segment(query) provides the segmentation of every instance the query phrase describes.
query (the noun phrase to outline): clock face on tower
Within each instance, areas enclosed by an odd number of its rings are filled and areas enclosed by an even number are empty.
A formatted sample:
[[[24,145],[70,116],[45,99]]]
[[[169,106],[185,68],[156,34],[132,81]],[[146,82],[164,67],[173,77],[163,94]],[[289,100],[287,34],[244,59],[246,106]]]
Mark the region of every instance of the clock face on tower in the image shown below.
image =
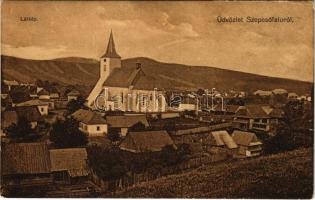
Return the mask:
[[[102,60],[105,62],[106,62],[106,59]]]

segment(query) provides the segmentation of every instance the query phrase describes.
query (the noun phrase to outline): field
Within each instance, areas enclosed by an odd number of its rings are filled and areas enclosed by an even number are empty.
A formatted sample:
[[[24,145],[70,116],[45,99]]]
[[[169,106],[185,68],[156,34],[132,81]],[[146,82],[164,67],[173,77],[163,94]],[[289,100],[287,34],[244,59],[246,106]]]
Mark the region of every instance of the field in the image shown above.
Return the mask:
[[[222,163],[211,166],[203,166],[193,171],[182,174],[165,177],[149,182],[141,184],[122,192],[115,194],[115,197],[123,197],[162,198],[254,198],[311,198],[313,193],[313,149],[301,149],[279,154],[248,160],[239,161],[227,163]]]

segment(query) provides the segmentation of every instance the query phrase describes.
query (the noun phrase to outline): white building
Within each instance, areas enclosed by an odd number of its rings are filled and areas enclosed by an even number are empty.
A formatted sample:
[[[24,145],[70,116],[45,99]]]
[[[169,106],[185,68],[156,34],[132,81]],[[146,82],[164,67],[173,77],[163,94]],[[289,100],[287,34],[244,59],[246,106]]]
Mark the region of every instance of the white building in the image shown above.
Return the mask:
[[[44,116],[48,115],[49,111],[49,103],[47,102],[42,101],[38,99],[33,99],[35,100],[31,100],[17,104],[16,103],[16,107],[34,106],[36,106],[38,109],[41,115]]]
[[[116,51],[112,32],[111,32],[106,52],[100,59],[100,77],[87,99],[87,106],[93,109],[115,110],[139,112],[164,112],[166,108],[165,98],[162,92],[163,80],[156,78],[156,74],[144,71],[140,63],[129,66],[122,66],[121,58]]]
[[[105,136],[108,132],[108,126],[106,120],[102,117],[100,113],[95,112],[87,110],[81,109],[72,114],[72,115],[78,122],[79,120],[79,128],[82,132],[87,133],[89,137],[101,136]]]

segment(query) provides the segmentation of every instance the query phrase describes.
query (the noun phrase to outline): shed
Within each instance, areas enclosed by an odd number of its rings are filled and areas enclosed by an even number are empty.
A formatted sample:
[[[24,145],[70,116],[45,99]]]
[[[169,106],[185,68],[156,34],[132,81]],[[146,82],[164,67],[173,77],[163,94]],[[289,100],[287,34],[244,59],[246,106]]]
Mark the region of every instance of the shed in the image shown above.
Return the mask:
[[[227,147],[229,149],[233,149],[238,148],[237,144],[235,143],[233,139],[229,134],[228,132],[223,130],[224,131],[215,131],[211,132],[210,137],[212,140],[211,139],[211,144],[215,146]]]
[[[262,148],[262,144],[258,139],[255,134],[255,133],[236,130],[235,130],[232,135],[232,137],[236,144],[239,145],[239,149],[238,154],[241,156],[247,157],[258,156],[261,154]]]
[[[51,171],[53,172],[54,178],[55,181],[70,182],[71,182],[71,179],[77,179],[81,177],[87,177],[89,173],[87,163],[87,153],[85,148],[67,148],[65,149],[53,149],[49,150],[50,157],[51,163]]]
[[[128,132],[129,128],[130,128],[134,125],[140,122],[141,123],[146,127],[150,126],[145,115],[124,115],[122,116],[108,116],[107,115],[106,120],[110,127],[116,129],[116,128],[120,129],[120,132],[121,136],[126,136]]]
[[[30,186],[37,185],[46,185],[52,182],[52,180],[50,168],[51,168],[48,149],[46,143],[15,143],[13,144],[3,144],[2,147],[1,161],[2,185],[10,187]]]
[[[2,148],[3,148],[2,157],[2,175],[23,174],[31,174],[50,173],[50,162],[48,150],[46,143],[15,143],[13,144],[4,144]]]
[[[174,145],[173,141],[166,131],[146,131],[142,132],[130,132],[122,142],[120,145],[120,149],[136,153],[145,152],[152,152],[161,151],[165,146],[170,145]]]

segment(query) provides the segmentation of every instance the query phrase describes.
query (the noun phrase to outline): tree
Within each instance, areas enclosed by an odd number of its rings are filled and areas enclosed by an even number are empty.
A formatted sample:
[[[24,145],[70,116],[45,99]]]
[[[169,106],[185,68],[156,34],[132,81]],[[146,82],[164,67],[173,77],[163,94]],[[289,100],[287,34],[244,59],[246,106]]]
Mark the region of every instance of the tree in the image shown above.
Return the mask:
[[[73,100],[75,99],[71,100],[67,105],[67,108],[66,115],[69,115],[80,109],[82,109],[86,108],[85,104],[84,106],[85,100],[82,96],[80,96],[76,99],[78,100]]]
[[[174,165],[180,163],[182,160],[182,152],[179,151],[175,149],[173,145],[166,145],[162,150],[160,156],[161,156],[161,160],[167,165]]]
[[[9,94],[11,97],[13,102],[15,103],[19,103],[27,101],[31,99],[30,97],[30,93],[27,87],[21,86],[17,87],[14,87],[9,93]]]
[[[296,101],[288,102],[284,108],[284,116],[282,120],[281,120],[277,129],[277,133],[275,136],[268,139],[264,142],[264,149],[266,153],[274,153],[286,151],[295,149],[301,147],[311,147],[313,143],[313,134],[309,132],[308,127],[307,129],[306,124],[308,113],[304,111],[303,102]]]
[[[88,139],[87,134],[86,134],[79,130],[79,122],[77,121],[73,118],[66,118],[66,120],[61,120],[59,119],[53,124],[52,129],[50,133],[50,139],[55,145],[56,146],[60,148],[64,148],[79,147],[84,146],[88,143]]]
[[[119,141],[121,139],[119,131],[119,129],[115,128],[110,128],[107,135],[108,139],[115,142],[115,141]]]
[[[202,89],[198,89],[197,94],[199,95],[197,96],[201,96],[206,93],[205,92],[203,89]]]
[[[130,128],[130,131],[136,132],[145,131],[146,129],[145,125],[141,122],[139,122],[135,124]]]
[[[33,129],[32,128],[30,123],[24,118],[20,118],[17,123],[18,124],[13,124],[6,128],[5,131],[7,134],[13,141],[18,142],[31,142],[36,140],[37,138],[38,140],[38,135],[35,134],[35,130]]]

